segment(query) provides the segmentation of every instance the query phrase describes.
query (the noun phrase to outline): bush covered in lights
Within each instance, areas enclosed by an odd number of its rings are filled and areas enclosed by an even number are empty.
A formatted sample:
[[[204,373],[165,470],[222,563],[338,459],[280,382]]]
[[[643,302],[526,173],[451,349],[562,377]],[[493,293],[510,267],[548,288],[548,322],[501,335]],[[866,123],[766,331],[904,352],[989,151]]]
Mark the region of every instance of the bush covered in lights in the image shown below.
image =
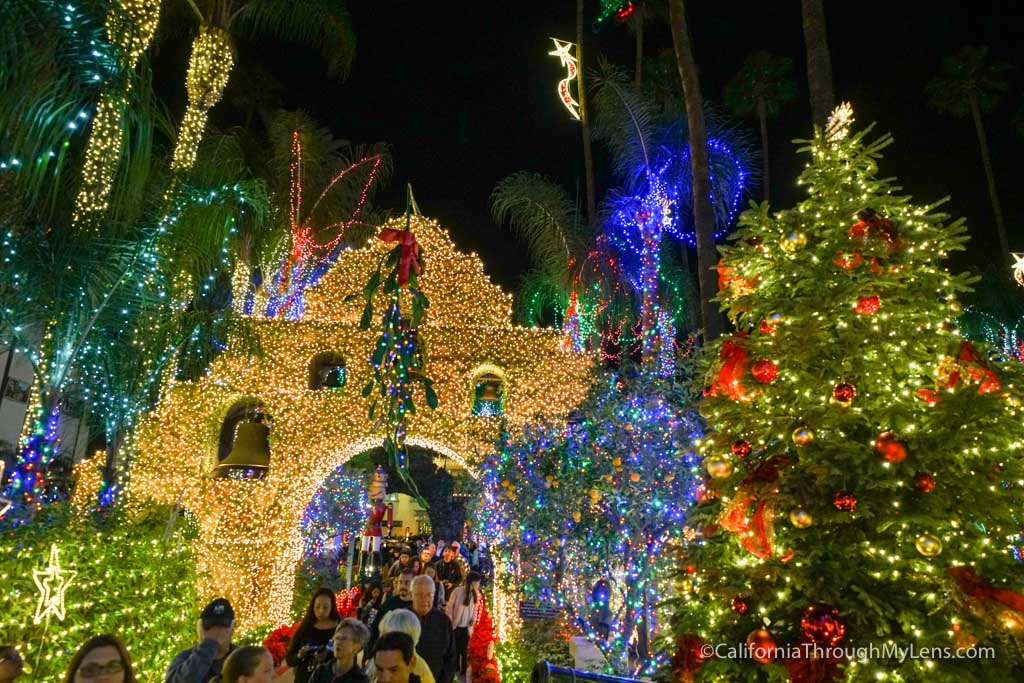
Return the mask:
[[[25,683],[61,679],[74,651],[90,636],[101,633],[116,633],[127,643],[139,681],[161,681],[174,653],[195,643],[197,614],[195,568],[190,542],[193,531],[188,520],[178,515],[172,527],[170,510],[156,508],[137,520],[118,515],[82,517],[69,505],[50,505],[31,521],[11,530],[8,523],[0,542],[0,642],[16,644],[26,663]],[[60,572],[43,575],[53,563],[52,548],[56,548]],[[63,619],[52,608],[47,616],[47,606],[63,607]],[[54,602],[44,601],[43,585]]]
[[[678,577],[687,590],[675,599],[674,681],[1004,681],[1021,679],[1024,600],[1018,551],[1024,484],[1021,450],[1022,396],[1019,373],[988,358],[989,349],[961,338],[954,321],[972,276],[951,274],[940,262],[967,242],[963,223],[896,194],[898,188],[877,176],[881,151],[892,139],[867,140],[868,131],[850,132],[850,111],[841,109],[807,147],[811,161],[798,181],[810,195],[794,209],[770,214],[767,203],[745,212],[733,246],[723,249],[721,300],[739,332],[706,348],[710,389],[701,409],[711,433],[699,446],[711,481],[689,521],[703,533],[687,547]],[[757,657],[704,657],[703,643],[761,648]]]
[[[688,445],[698,432],[697,417],[688,410],[689,394],[671,381],[629,371],[604,375],[566,427],[541,423],[528,426],[521,437],[502,440],[498,452],[486,458],[482,466],[486,500],[480,509],[484,529],[508,570],[503,580],[525,598],[561,608],[573,626],[589,636],[604,650],[614,671],[630,674],[651,671],[659,660],[652,641],[664,629],[657,605],[669,589],[666,578],[672,567],[673,550],[684,539],[686,511],[695,495],[696,460]]]

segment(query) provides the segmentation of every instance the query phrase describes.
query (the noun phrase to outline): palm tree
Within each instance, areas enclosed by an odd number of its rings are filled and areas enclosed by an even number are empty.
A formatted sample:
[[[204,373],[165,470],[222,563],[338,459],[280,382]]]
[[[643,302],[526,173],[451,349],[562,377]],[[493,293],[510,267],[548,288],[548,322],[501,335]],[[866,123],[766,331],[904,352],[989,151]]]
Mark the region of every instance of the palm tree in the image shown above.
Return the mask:
[[[762,176],[763,200],[769,201],[770,174],[767,119],[778,115],[783,105],[794,100],[796,96],[796,84],[792,77],[792,59],[777,57],[766,51],[759,51],[749,55],[740,70],[726,86],[724,96],[725,104],[736,116],[749,116],[753,113],[759,119],[762,148]]]
[[[186,79],[188,99],[188,106],[179,132],[171,168],[180,172],[191,169],[204,131],[208,112],[221,98],[234,66],[235,36],[268,37],[304,42],[318,49],[328,65],[329,73],[343,78],[347,76],[354,56],[355,40],[348,11],[340,2],[329,0],[186,0],[200,23],[199,33],[194,41]]]
[[[694,222],[697,246],[698,276],[701,298],[701,315],[705,341],[713,340],[722,334],[724,327],[722,317],[712,299],[717,294],[717,280],[713,271],[718,260],[714,241],[715,225],[714,210],[711,201],[711,184],[707,138],[704,116],[704,104],[700,89],[698,75],[687,25],[686,12],[683,0],[670,0],[670,25],[684,96],[690,141]]]
[[[958,118],[971,116],[975,126],[1001,249],[1006,262],[1010,263],[1010,249],[992,165],[982,114],[991,111],[1008,89],[1008,75],[1012,67],[1004,62],[989,62],[989,48],[985,46],[963,46],[953,55],[947,56],[943,61],[941,73],[930,81],[926,87],[930,106],[933,110]]]
[[[823,129],[834,104],[831,62],[827,38],[827,28],[823,4],[823,0],[801,0],[802,20],[806,52],[808,78],[813,126]]]
[[[107,210],[126,135],[123,119],[127,108],[131,84],[130,80],[122,83],[114,82],[101,94],[92,123],[89,141],[81,172],[82,179],[73,214],[73,225],[91,232],[98,230],[97,218]],[[107,13],[106,26],[108,37],[120,50],[121,70],[128,72],[134,70],[151,43],[156,32],[161,4],[160,0],[114,0]]]
[[[576,36],[579,101],[580,117],[585,169],[585,181],[587,208],[587,220],[592,223],[596,218],[596,195],[592,154],[590,119],[586,101],[585,85],[586,81],[583,55],[584,15],[584,0],[577,0],[576,11]]]

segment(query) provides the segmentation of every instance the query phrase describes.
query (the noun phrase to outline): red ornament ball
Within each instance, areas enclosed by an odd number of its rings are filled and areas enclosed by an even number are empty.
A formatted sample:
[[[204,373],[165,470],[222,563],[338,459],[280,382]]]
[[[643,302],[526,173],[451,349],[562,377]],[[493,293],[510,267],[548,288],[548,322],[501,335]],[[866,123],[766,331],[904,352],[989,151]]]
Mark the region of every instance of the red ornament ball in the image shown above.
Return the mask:
[[[863,260],[860,250],[854,250],[849,253],[845,253],[844,250],[837,250],[837,256],[833,259],[833,263],[841,267],[845,270],[851,270],[861,263]]]
[[[743,439],[741,439],[734,442],[731,447],[732,453],[739,458],[745,458],[753,451],[750,443]]]
[[[746,596],[738,595],[731,601],[731,608],[739,614],[744,615],[750,610],[750,601]]]
[[[879,311],[881,304],[880,298],[877,295],[859,296],[855,308],[855,313],[862,315],[873,315]]]
[[[754,660],[760,663],[765,664],[771,662],[774,657],[777,646],[773,636],[770,632],[764,629],[757,629],[749,634],[746,641],[750,656]]]
[[[805,611],[801,620],[801,627],[806,638],[817,645],[824,647],[834,647],[844,638],[846,628],[839,616],[838,608],[826,605],[819,604],[809,606]]]
[[[848,406],[852,403],[857,391],[855,386],[849,383],[843,382],[835,385],[833,389],[833,397],[837,403]]]
[[[851,491],[845,490],[838,490],[834,496],[834,504],[835,508],[841,511],[850,512],[854,511],[858,502],[856,497]]]
[[[768,359],[760,359],[754,363],[751,369],[751,373],[758,382],[764,384],[772,383],[777,379],[779,372],[778,365],[775,361]]]
[[[931,473],[922,471],[915,474],[914,481],[915,488],[918,492],[925,493],[930,493],[935,487],[936,482],[934,477]]]
[[[903,461],[907,455],[907,447],[905,443],[897,439],[893,433],[887,431],[879,435],[876,440],[874,446],[876,452],[890,462],[895,463]]]

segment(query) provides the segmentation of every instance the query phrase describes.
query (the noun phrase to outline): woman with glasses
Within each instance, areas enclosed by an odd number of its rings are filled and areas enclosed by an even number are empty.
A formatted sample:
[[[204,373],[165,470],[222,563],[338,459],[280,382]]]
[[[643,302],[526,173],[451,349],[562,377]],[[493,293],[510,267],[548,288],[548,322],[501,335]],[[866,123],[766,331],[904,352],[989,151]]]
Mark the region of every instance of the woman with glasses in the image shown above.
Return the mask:
[[[11,683],[23,673],[24,666],[23,661],[18,651],[13,646],[7,645],[0,645],[0,683]]]
[[[65,683],[137,683],[126,647],[122,641],[114,635],[102,634],[90,638],[73,656],[65,678]]]

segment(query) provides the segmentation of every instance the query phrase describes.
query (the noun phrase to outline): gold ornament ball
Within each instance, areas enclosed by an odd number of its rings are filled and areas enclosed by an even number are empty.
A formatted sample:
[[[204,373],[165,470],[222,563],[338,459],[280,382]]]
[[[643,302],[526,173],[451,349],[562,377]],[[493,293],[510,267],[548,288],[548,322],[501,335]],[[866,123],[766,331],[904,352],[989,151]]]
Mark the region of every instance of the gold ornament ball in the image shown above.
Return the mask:
[[[789,518],[793,526],[799,529],[804,529],[810,527],[813,523],[813,517],[810,512],[802,508],[794,508],[791,512]]]
[[[801,232],[792,232],[781,240],[781,248],[787,253],[793,253],[802,249],[807,245],[808,240],[806,235]]]
[[[814,440],[814,432],[804,426],[795,430],[792,434],[792,441],[798,446],[803,446]]]
[[[954,314],[958,315],[962,312],[963,308],[962,304],[958,301],[954,299],[948,300],[947,306],[948,310]]]
[[[942,544],[939,538],[931,534],[925,533],[917,537],[915,544],[916,548],[920,554],[926,557],[934,557],[939,555],[942,551]]]
[[[1024,632],[1024,617],[1018,612],[1012,609],[1005,609],[999,615],[999,620],[1005,630],[1018,637]]]
[[[713,478],[720,479],[725,478],[731,475],[733,470],[732,462],[726,457],[718,455],[714,455],[709,457],[705,462],[706,469]]]

